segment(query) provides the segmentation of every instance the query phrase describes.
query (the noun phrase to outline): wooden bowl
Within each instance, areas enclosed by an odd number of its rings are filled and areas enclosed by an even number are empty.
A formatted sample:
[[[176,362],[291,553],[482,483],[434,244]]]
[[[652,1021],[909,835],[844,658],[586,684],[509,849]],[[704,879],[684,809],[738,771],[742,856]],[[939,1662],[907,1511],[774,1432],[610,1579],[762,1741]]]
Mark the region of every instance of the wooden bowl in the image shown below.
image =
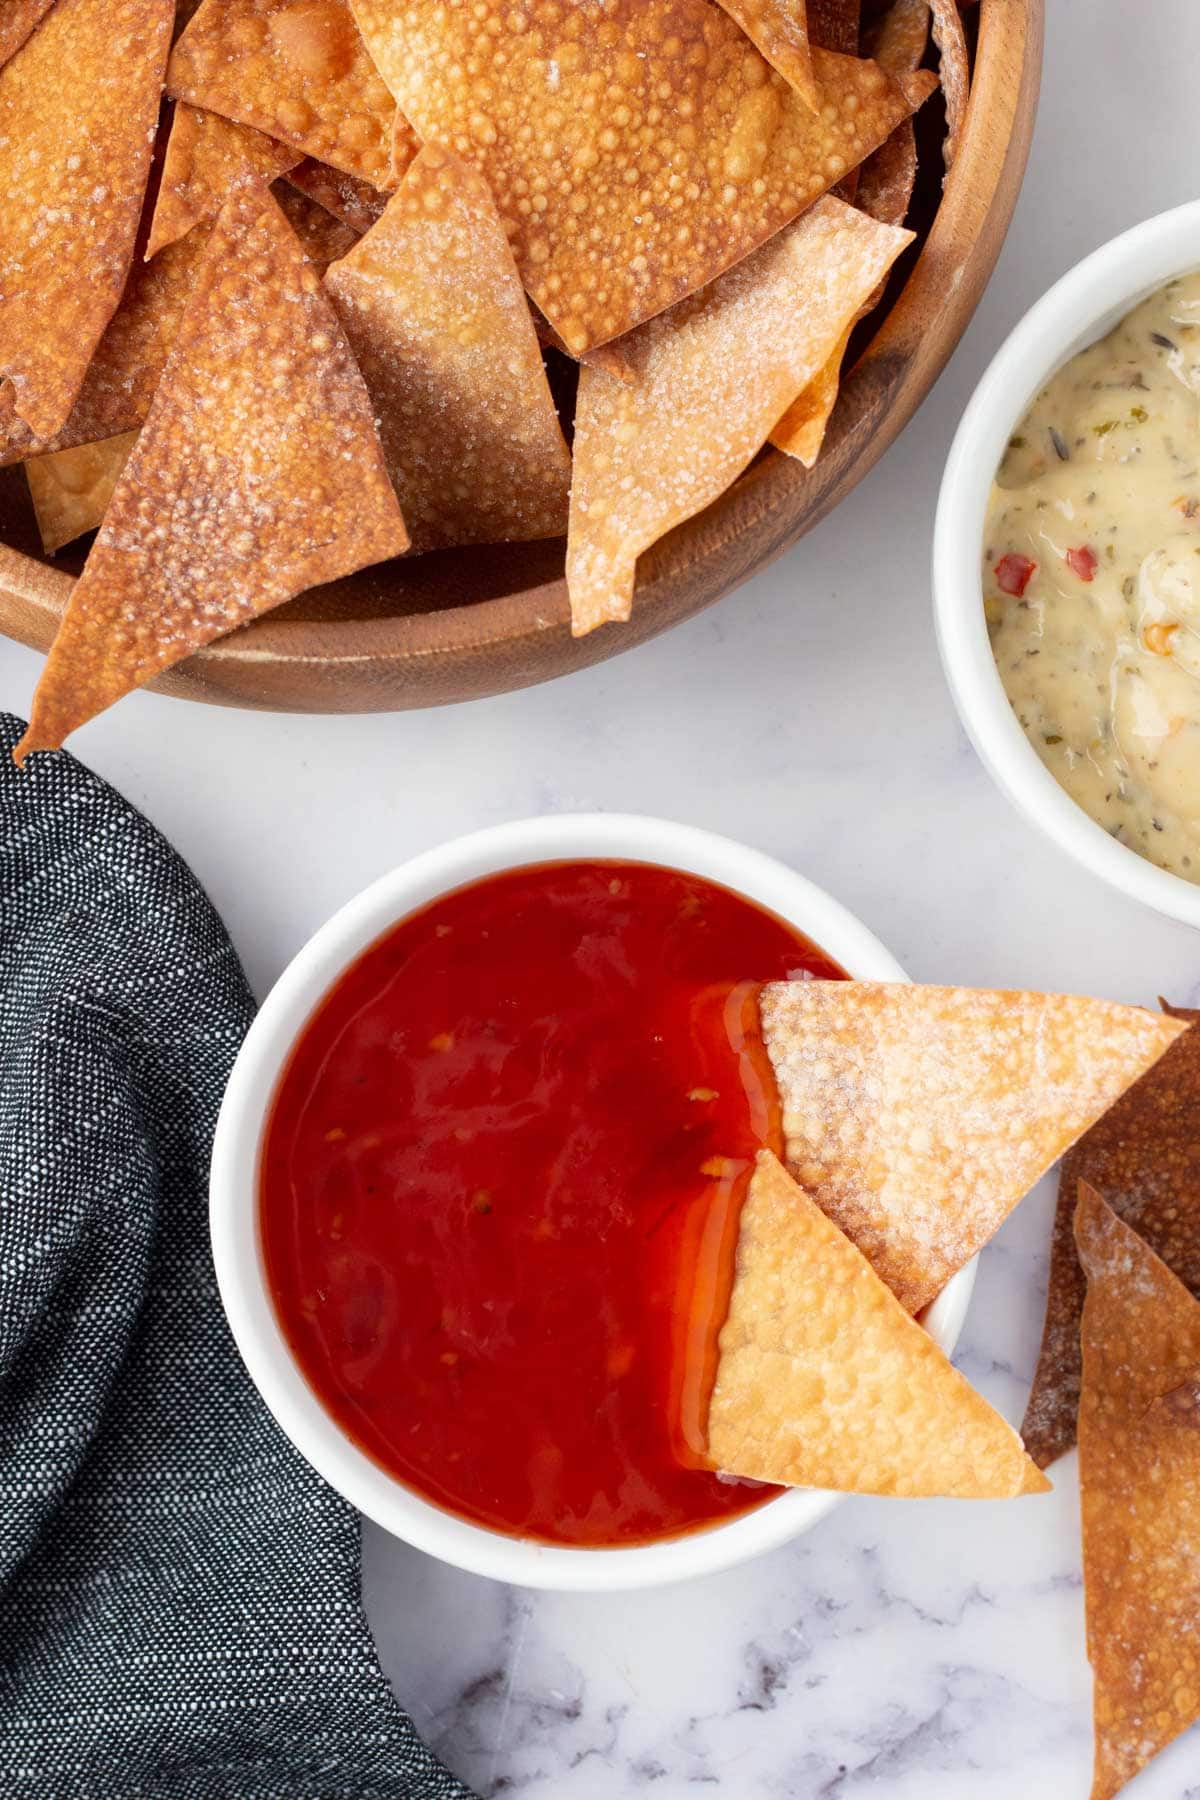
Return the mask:
[[[729,592],[797,541],[864,476],[912,416],[947,361],[968,322],[998,256],[1016,201],[1032,134],[1040,70],[1044,0],[981,0],[970,116],[953,170],[941,193],[936,102],[917,120],[923,170],[910,223],[930,225],[918,254],[900,267],[890,307],[879,308],[866,328],[869,340],[845,381],[815,470],[770,449],[712,506],[671,533],[640,559],[633,617],[576,641],[570,634],[561,542],[470,549],[380,566],[306,595],[194,656],[154,684],[159,690],[213,703],[304,712],[390,711],[459,701],[520,688],[602,660],[668,629]],[[39,553],[22,471],[11,468],[0,478],[0,631],[37,650],[49,648],[83,556],[79,550],[51,565]]]

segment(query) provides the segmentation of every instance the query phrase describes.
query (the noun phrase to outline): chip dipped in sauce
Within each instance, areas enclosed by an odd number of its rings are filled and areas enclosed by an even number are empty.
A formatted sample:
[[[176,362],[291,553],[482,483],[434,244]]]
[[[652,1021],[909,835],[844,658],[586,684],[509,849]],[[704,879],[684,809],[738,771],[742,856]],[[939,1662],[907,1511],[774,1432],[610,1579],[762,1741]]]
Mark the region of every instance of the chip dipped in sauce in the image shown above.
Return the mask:
[[[992,648],[1007,695],[1031,744],[1066,792],[1113,837],[1164,869],[1200,882],[1200,277],[1199,273],[1175,279],[1142,303],[1101,340],[1073,357],[1040,392],[1009,443],[992,492],[984,537],[983,590]]]
[[[778,1103],[757,1021],[757,984],[806,973],[827,979],[843,974],[794,928],[740,896],[695,876],[639,863],[586,862],[519,868],[454,892],[396,926],[346,971],[309,1022],[285,1071],[270,1115],[261,1167],[261,1229],[268,1280],[281,1324],[304,1375],[336,1422],[382,1467],[432,1501],[479,1525],[552,1543],[596,1547],[646,1543],[717,1523],[757,1506],[777,1490],[721,1480],[704,1465],[706,1409],[732,1279],[739,1204],[758,1148],[782,1149]]]

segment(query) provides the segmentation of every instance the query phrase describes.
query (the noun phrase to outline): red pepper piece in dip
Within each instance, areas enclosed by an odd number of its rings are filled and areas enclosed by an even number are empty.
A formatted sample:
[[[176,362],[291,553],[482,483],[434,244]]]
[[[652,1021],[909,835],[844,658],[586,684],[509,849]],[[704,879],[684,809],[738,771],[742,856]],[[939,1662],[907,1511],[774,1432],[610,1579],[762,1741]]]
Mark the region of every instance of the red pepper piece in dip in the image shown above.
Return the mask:
[[[1071,569],[1082,581],[1091,582],[1098,564],[1098,558],[1090,546],[1068,547],[1064,558]]]
[[[1007,553],[999,559],[994,568],[994,573],[1000,588],[1004,593],[1017,597],[1023,596],[1038,566],[1034,561],[1018,553]]]

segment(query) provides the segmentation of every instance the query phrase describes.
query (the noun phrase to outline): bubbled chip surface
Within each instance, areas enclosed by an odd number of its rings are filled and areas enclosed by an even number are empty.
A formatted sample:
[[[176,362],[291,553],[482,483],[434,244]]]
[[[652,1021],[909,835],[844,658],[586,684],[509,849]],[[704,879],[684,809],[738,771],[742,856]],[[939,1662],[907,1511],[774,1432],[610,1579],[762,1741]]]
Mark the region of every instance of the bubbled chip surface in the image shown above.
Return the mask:
[[[82,384],[93,352],[121,298],[133,251],[148,174],[174,9],[172,0],[59,0],[22,49],[0,69],[0,194],[4,203],[0,239],[0,391],[9,377],[11,410],[35,433],[48,438],[64,426]]]
[[[146,416],[182,315],[210,227],[204,224],[161,252],[149,265],[136,257],[121,301],[97,347],[77,399],[62,429],[41,438],[17,418],[0,416],[0,464],[12,463],[33,455],[98,441],[137,426]]]
[[[921,99],[923,87],[908,96],[871,63],[813,52],[822,105],[815,113],[762,58],[732,19],[706,0],[611,0],[604,6],[575,6],[560,0],[355,0],[355,10],[373,55],[416,133],[476,163],[492,187],[527,290],[575,356],[649,319],[745,257],[863,159]]]
[[[53,4],[55,0],[3,0],[0,10],[0,66],[8,61],[25,42]]]
[[[416,550],[462,544],[559,536],[566,528],[571,463],[548,386],[531,316],[512,254],[487,184],[473,167],[434,145],[417,156],[379,223],[328,273],[327,284],[375,404],[388,466]]]
[[[358,242],[358,234],[339,218],[285,180],[280,180],[271,190],[300,244],[319,274],[323,276],[330,265],[347,255]]]
[[[814,74],[808,33],[806,0],[719,0],[719,4],[736,22],[762,55],[814,110],[820,108],[821,96]],[[848,54],[855,54],[857,43],[847,46]],[[838,44],[826,48],[842,48]]]
[[[1011,1427],[972,1389],[919,1324],[904,1310],[858,1250],[786,1172],[769,1150],[760,1152],[740,1220],[735,1275],[727,1319],[720,1333],[717,1373],[709,1411],[709,1456],[723,1472],[774,1483],[882,1495],[1004,1499],[1049,1488]]]
[[[347,0],[205,0],[172,51],[167,78],[168,91],[177,97],[241,122],[380,187],[389,186],[396,107],[362,43]],[[412,154],[417,146],[409,134],[402,134],[397,153],[402,164],[405,135]]]
[[[1200,1305],[1142,1240],[1084,1181],[1080,1186],[1074,1229],[1088,1284],[1082,1322],[1083,1378],[1079,1412],[1079,1462],[1088,1653],[1094,1673],[1095,1772],[1091,1800],[1110,1800],[1162,1749],[1200,1717],[1200,1434],[1159,1402],[1192,1377],[1200,1355]]]
[[[312,158],[304,158],[288,171],[287,182],[306,194],[352,229],[359,236],[365,234],[380,218],[386,205],[387,196],[369,184]]]
[[[37,458],[24,465],[44,551],[50,555],[100,524],[137,436],[136,430],[98,443],[83,445]]]
[[[1170,1015],[1189,1026],[1161,1059],[1107,1111],[1065,1157],[1059,1185],[1042,1345],[1023,1427],[1032,1455],[1045,1467],[1075,1443],[1081,1362],[1079,1332],[1086,1285],[1075,1244],[1074,1219],[1080,1181],[1086,1181],[1129,1224],[1195,1296],[1200,1293],[1200,1013],[1168,1007]]]
[[[877,223],[828,195],[760,250],[665,316],[651,321],[622,342],[623,376],[584,364],[577,399],[567,574],[575,634],[630,615],[637,556],[671,528],[719,496],[758,450],[786,406],[820,371],[860,306],[910,237]]]
[[[760,1003],[763,1029],[783,1104],[787,1164],[794,1176],[859,1247],[910,1313],[924,1307],[993,1235],[1019,1200],[1082,1132],[1164,1053],[1184,1028],[1179,1022],[1135,1007],[1082,997],[882,983],[796,981],[765,985]]]
[[[307,588],[403,552],[409,540],[387,476],[366,389],[317,275],[265,185],[251,180],[234,192],[213,228],[162,381],[79,582],[73,591],[35,694],[30,725],[17,754],[60,745],[66,734],[126,693],[219,636]]]
[[[300,161],[299,152],[250,127],[178,101],[174,109],[146,255],[151,259],[159,250],[180,239],[197,224],[215,217],[236,182],[248,174],[257,174],[269,183]]]

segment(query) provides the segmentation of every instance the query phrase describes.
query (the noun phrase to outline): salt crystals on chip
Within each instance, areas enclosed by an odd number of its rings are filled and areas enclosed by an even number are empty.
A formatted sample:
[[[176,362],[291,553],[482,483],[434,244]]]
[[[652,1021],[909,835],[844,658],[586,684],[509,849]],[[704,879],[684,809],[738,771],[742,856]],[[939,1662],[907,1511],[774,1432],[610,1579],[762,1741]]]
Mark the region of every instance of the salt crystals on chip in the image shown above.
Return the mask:
[[[248,174],[257,174],[269,182],[298,163],[301,155],[290,146],[282,145],[254,129],[178,101],[174,109],[149,239],[145,253],[147,259],[182,237],[197,224],[215,217],[235,183]]]
[[[720,1332],[717,1371],[707,1419],[710,1461],[724,1472],[773,1483],[902,1497],[1005,1498],[1046,1491],[1050,1486],[1025,1453],[1017,1434],[970,1385],[879,1278],[863,1255],[765,1150],[759,1155],[739,1223],[735,1275],[727,1318]]]
[[[234,192],[212,230],[162,381],[83,572],[71,596],[34,697],[30,724],[16,754],[60,746],[66,735],[114,701],[209,642],[310,587],[404,552],[409,540],[385,468],[369,396],[318,276],[265,185],[254,179]]]
[[[0,192],[4,197],[3,229],[0,233],[0,402],[39,437],[50,438],[63,427],[81,388],[94,350],[120,301],[130,266],[147,181],[174,11],[173,0],[59,0],[20,50],[0,70]]]
[[[630,616],[637,556],[673,526],[693,515],[722,493],[753,457],[789,403],[820,372],[860,307],[911,236],[878,223],[827,196],[790,227],[693,298],[634,332],[620,344],[627,379],[585,364],[581,372],[575,423],[574,466],[567,562],[573,630],[578,636],[605,622]]]
[[[783,1103],[787,1165],[796,1178],[858,1246],[909,1311],[916,1312],[992,1237],[1014,1206],[1080,1134],[1167,1050],[1185,1027],[1178,1021],[1134,1007],[1082,997],[854,981],[768,983],[760,1005],[764,1035]]]

